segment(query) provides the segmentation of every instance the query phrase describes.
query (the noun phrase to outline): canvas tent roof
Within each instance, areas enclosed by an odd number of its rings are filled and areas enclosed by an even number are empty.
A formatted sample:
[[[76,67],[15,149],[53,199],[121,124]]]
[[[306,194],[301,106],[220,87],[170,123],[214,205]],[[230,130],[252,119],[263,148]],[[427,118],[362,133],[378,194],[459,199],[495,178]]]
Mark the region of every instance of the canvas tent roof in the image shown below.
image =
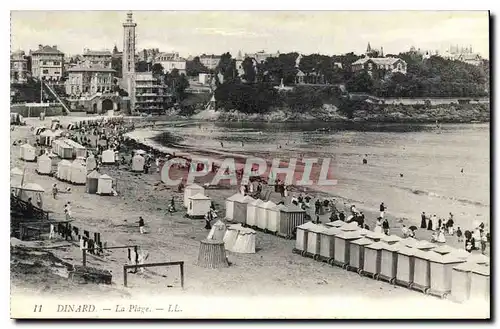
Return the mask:
[[[276,207],[276,204],[273,202],[269,200],[270,201],[268,201],[263,204],[263,208],[268,209],[272,209]]]
[[[28,183],[24,185],[23,186],[21,189],[27,191],[44,192],[45,190],[39,185],[35,183]]]
[[[470,254],[468,258],[467,256],[467,262],[469,262],[479,264],[489,263],[490,261],[489,257],[486,256],[482,254]]]
[[[350,223],[345,223],[339,228],[343,231],[355,231],[359,229],[358,224],[357,222],[348,222]]]
[[[189,197],[189,199],[196,200],[210,200],[210,198],[200,193],[194,195]]]
[[[98,179],[102,176],[95,170],[94,170],[89,174],[87,176],[88,178],[97,179]]]
[[[71,162],[70,162],[67,160],[62,160],[57,164],[62,166],[64,165],[65,166],[71,166]]]
[[[11,171],[11,174],[14,175],[22,175],[24,174],[23,170],[19,169],[18,167],[14,167]]]
[[[238,202],[242,200],[244,197],[241,193],[237,193],[231,196],[226,199],[228,201],[238,201]]]
[[[397,236],[393,235],[383,235],[385,236],[381,238],[381,241],[383,241],[388,243],[393,242],[397,242],[401,241],[401,238]]]
[[[457,249],[451,247],[447,245],[442,245],[435,248],[431,251],[441,254],[446,254],[451,253]]]
[[[43,131],[40,135],[40,136],[47,137],[53,137],[55,136],[54,132],[53,132],[50,130],[47,130]]]
[[[363,245],[361,246],[368,245],[374,243],[373,241],[363,237],[359,239],[357,239],[351,242],[352,243],[359,245]]]
[[[100,176],[99,179],[104,180],[102,179],[108,180],[112,180],[112,177],[108,176],[110,175],[104,174]]]

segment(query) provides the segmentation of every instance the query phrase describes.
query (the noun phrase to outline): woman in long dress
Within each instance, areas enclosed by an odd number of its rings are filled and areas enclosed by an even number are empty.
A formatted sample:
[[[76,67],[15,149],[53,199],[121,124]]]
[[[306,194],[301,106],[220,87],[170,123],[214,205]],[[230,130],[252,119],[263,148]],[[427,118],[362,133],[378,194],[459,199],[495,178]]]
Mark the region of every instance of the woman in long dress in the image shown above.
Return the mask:
[[[445,243],[446,241],[444,231],[444,227],[441,227],[438,234],[437,238],[437,242],[441,243]]]

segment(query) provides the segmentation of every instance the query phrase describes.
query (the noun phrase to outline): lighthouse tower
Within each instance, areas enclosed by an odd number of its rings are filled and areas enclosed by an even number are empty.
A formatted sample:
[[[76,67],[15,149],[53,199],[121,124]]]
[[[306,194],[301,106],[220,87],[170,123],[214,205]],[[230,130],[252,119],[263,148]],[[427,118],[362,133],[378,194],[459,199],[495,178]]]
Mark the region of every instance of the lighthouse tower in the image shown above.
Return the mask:
[[[122,70],[123,86],[127,91],[130,98],[131,106],[131,110],[133,113],[135,106],[135,57],[136,35],[135,31],[137,24],[133,20],[132,16],[132,12],[128,12],[126,21],[123,24],[124,35],[124,39],[122,58]]]

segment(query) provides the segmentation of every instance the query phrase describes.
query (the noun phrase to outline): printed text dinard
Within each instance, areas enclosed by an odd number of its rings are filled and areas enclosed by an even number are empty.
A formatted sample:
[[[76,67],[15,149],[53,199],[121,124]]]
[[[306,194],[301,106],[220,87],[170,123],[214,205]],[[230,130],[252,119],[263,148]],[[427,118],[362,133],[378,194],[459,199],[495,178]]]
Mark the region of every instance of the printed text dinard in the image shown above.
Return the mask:
[[[156,311],[171,312],[183,312],[178,304],[168,304],[162,307],[157,307],[147,306],[135,304],[116,304],[112,306],[108,307],[100,308],[92,304],[59,304],[57,307],[57,312],[76,313],[89,313],[110,311],[120,313],[147,313]]]

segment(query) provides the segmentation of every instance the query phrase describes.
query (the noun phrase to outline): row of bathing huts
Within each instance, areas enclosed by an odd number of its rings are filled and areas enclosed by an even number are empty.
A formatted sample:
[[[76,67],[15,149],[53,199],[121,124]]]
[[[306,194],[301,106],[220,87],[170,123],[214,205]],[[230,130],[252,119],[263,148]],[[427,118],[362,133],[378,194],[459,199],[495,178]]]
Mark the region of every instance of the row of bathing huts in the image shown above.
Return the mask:
[[[291,239],[295,236],[296,242],[293,252],[355,272],[359,274],[433,295],[461,302],[473,299],[489,300],[490,282],[489,258],[481,254],[471,254],[464,250],[453,248],[447,245],[437,245],[424,240],[417,240],[413,238],[401,238],[395,235],[387,235],[360,228],[356,222],[336,221],[324,224],[316,224],[306,221],[304,210],[294,205],[277,205],[270,201],[265,202],[239,193],[226,199],[226,220],[252,227],[265,232]]]

